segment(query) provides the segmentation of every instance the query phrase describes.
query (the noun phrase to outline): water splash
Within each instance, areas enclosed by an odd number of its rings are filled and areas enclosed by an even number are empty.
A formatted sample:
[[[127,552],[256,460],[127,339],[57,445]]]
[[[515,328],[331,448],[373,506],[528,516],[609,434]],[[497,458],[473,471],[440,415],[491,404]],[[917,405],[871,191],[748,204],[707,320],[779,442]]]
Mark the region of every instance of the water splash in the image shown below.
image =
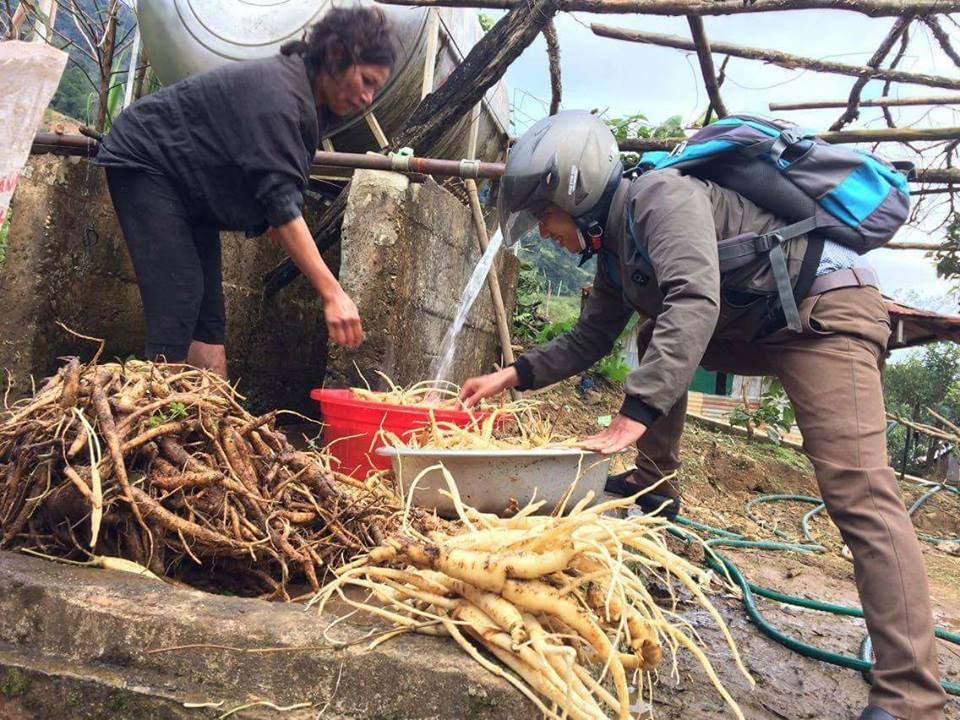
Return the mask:
[[[489,273],[497,253],[502,243],[502,236],[499,228],[490,240],[487,248],[474,270],[461,296],[459,307],[453,322],[445,334],[438,356],[431,367],[430,377],[439,382],[446,380],[455,354],[457,339]]]

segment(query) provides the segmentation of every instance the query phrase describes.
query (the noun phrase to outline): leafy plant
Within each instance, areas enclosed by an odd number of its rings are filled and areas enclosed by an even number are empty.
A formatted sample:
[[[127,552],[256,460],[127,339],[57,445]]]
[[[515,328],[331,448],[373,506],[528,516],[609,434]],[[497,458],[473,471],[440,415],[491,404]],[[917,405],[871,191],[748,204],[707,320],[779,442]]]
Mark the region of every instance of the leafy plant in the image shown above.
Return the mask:
[[[670,117],[662,123],[651,123],[645,115],[637,113],[635,114],[606,120],[607,125],[617,140],[676,137],[683,134],[682,117],[678,115]],[[625,167],[629,167],[639,162],[640,155],[636,153],[621,153]]]
[[[517,286],[517,306],[513,319],[513,336],[522,341],[534,341],[547,323],[542,307],[544,298],[544,283],[533,263],[521,260]]]
[[[477,17],[480,25],[484,32],[488,32],[495,24],[497,21],[485,13],[480,12]]]
[[[6,217],[0,225],[0,266],[4,265],[11,220],[11,214],[8,213]]]
[[[945,238],[941,248],[931,254],[936,262],[936,267],[938,276],[949,280],[960,281],[960,213],[955,211],[946,226]]]
[[[611,383],[620,384],[624,382],[629,374],[630,369],[626,362],[619,340],[613,351],[602,359],[591,369],[590,374],[597,376]]]
[[[749,440],[753,439],[754,431],[762,426],[766,428],[766,434],[769,439],[778,444],[781,442],[783,435],[789,432],[795,423],[795,412],[779,380],[773,379],[767,391],[762,394],[758,407],[751,409],[744,394],[743,401],[730,413],[729,420],[731,425],[745,427]]]
[[[576,319],[568,319],[566,320],[548,323],[542,328],[536,338],[537,344],[543,344],[550,341],[559,336],[571,330],[576,323]]]
[[[160,412],[153,415],[149,418],[147,423],[148,427],[153,428],[165,423],[186,415],[186,407],[184,403],[180,402],[174,402],[169,405],[167,413]]]

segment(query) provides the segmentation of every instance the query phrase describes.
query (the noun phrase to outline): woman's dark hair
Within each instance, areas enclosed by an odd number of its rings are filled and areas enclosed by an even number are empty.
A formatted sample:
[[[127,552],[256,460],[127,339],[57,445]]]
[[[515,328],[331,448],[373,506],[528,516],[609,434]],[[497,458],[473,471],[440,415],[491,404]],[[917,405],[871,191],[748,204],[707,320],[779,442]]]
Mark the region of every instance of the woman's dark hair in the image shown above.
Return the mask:
[[[287,42],[279,49],[283,55],[302,54],[314,70],[326,69],[342,72],[352,65],[365,64],[392,67],[396,58],[396,52],[390,27],[382,11],[374,7],[356,7],[352,8],[335,8],[330,10],[306,31],[304,39]]]

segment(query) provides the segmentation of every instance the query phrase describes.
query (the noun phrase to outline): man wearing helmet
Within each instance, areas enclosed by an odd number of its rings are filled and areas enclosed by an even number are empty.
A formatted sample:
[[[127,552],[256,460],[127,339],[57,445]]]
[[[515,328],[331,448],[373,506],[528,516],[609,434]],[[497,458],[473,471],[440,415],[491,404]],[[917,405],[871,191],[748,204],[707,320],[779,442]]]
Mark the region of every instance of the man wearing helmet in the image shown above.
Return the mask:
[[[679,449],[689,386],[697,366],[742,375],[777,375],[791,400],[826,507],[854,557],[856,581],[876,656],[870,702],[860,720],[941,720],[946,698],[939,681],[928,586],[919,544],[887,460],[884,409],[879,365],[891,328],[873,272],[844,247],[810,233],[783,244],[790,283],[799,306],[802,332],[788,330],[778,300],[776,280],[767,257],[757,258],[720,276],[717,241],[749,232],[768,233],[787,224],[739,194],[718,184],[667,168],[625,180],[616,141],[601,120],[585,112],[567,111],[540,121],[521,137],[509,155],[501,191],[501,224],[508,244],[538,225],[539,235],[584,258],[598,255],[597,277],[577,323],[569,332],[523,354],[510,368],[466,381],[460,397],[467,406],[509,388],[537,389],[584,371],[609,353],[634,311],[648,318],[641,331],[640,366],[625,380],[625,400],[610,427],[582,442],[584,447],[608,454],[637,443],[637,469],[609,479],[607,490],[624,496],[639,492],[680,467]],[[680,505],[679,485],[671,478],[638,499],[645,507],[675,517]]]

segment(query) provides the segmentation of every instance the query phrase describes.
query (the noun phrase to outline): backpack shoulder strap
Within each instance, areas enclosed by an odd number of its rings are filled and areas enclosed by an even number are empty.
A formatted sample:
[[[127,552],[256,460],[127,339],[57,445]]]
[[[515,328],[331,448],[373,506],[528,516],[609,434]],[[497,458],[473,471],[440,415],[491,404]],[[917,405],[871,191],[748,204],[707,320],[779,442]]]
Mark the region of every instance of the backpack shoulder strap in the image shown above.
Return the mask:
[[[811,232],[817,228],[818,224],[816,217],[812,217],[762,235],[749,233],[721,241],[718,246],[719,265],[721,274],[746,264],[755,257],[766,254],[769,258],[780,302],[788,328],[797,333],[802,331],[798,307],[795,299],[783,248],[783,243],[798,236]]]
[[[637,234],[633,213],[633,202],[628,204],[626,215],[627,230],[631,238],[638,253],[655,275],[655,269],[648,252],[642,245]]]

